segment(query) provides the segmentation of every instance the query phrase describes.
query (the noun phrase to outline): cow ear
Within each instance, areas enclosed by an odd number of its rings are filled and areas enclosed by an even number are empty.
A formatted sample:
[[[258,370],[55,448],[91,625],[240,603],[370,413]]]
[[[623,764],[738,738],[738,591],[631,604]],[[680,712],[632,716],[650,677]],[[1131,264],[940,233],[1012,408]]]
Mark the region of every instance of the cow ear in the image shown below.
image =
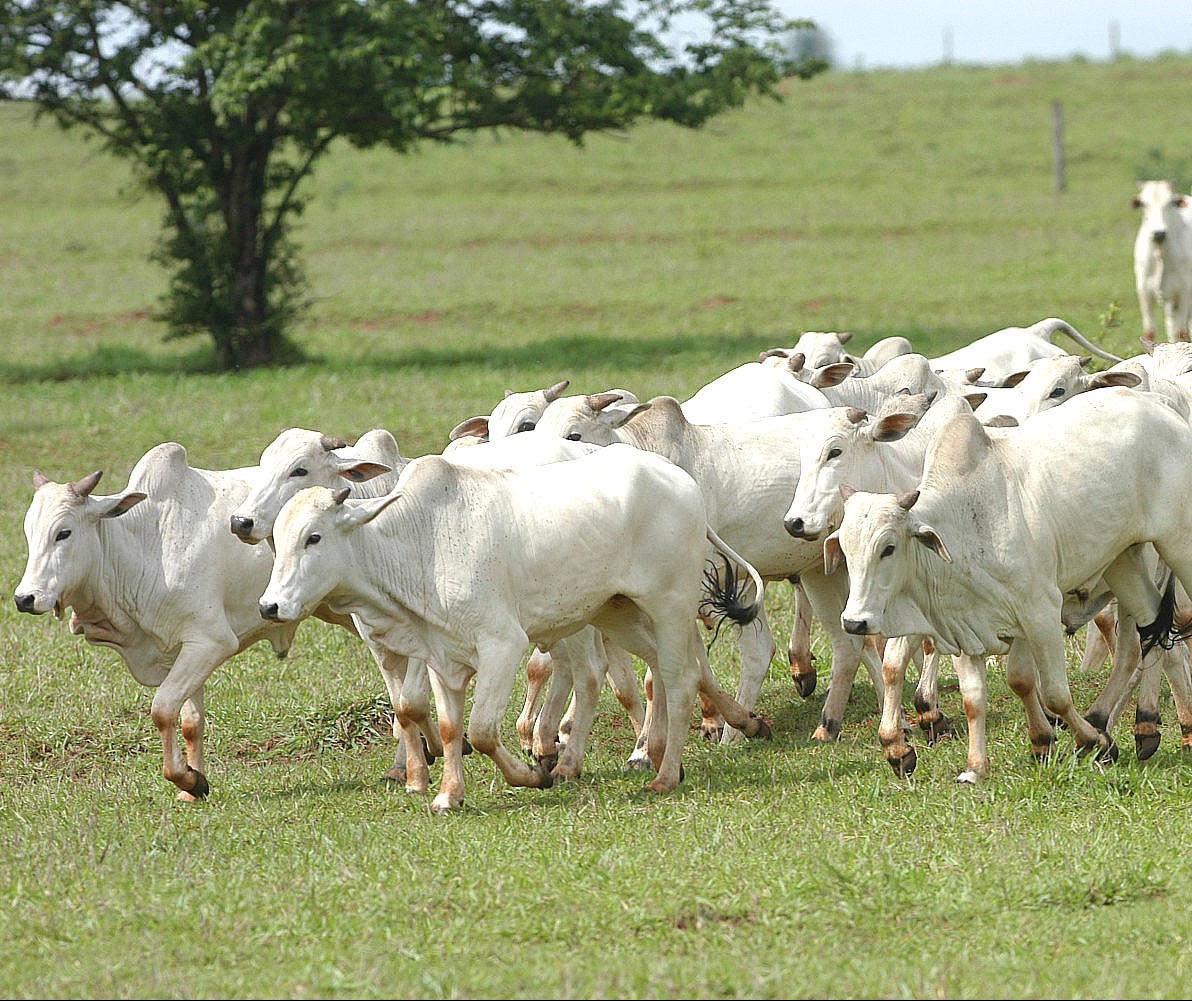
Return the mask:
[[[835,387],[845,380],[854,371],[854,365],[849,362],[837,362],[823,367],[817,370],[810,383],[813,387],[819,389]]]
[[[1092,377],[1090,388],[1118,387],[1133,388],[1138,387],[1142,381],[1141,377],[1135,373],[1122,370],[1117,371],[1108,371],[1097,373]]]
[[[489,438],[489,416],[474,416],[463,421],[456,425],[449,434],[449,440],[454,441],[464,437],[470,437]]]
[[[390,466],[386,464],[369,460],[349,460],[340,464],[337,471],[340,476],[353,482],[362,482],[392,470]]]
[[[33,478],[34,488],[36,491],[52,481],[39,469],[35,469],[33,472]]]
[[[851,340],[853,336],[853,332],[838,332],[836,335],[842,345]]]
[[[87,501],[89,512],[96,518],[113,518],[122,515],[147,498],[147,494],[142,492],[130,491],[123,494],[103,497],[90,497]]]
[[[975,410],[987,399],[989,394],[986,392],[976,392],[974,393],[964,394],[963,398],[967,401],[972,409]]]
[[[1018,427],[1019,423],[1017,419],[1011,415],[1005,414],[995,416],[984,422],[984,426],[995,428]]]
[[[1003,379],[1001,383],[1001,387],[1011,388],[1016,386],[1029,374],[1028,370],[1022,370],[1010,374]]]
[[[833,574],[844,562],[844,556],[837,532],[833,532],[824,539],[824,568],[827,575]]]
[[[872,436],[874,441],[881,442],[891,442],[900,440],[918,423],[922,414],[901,412],[887,415],[881,418],[874,426]]]
[[[922,525],[912,534],[915,539],[946,562],[951,563],[952,559],[942,539],[934,529],[927,525]]]
[[[354,528],[372,521],[391,504],[402,496],[403,491],[397,490],[377,498],[359,499],[349,502],[340,502],[344,520],[347,525]],[[342,491],[336,491],[337,498]]]

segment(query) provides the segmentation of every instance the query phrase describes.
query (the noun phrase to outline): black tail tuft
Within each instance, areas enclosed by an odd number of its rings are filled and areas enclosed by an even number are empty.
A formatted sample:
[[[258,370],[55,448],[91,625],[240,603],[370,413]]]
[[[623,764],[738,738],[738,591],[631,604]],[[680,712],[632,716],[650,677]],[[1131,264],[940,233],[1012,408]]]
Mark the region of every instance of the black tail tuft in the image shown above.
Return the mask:
[[[1150,625],[1144,626],[1138,623],[1137,628],[1140,639],[1143,658],[1157,646],[1169,651],[1179,642],[1187,640],[1192,634],[1192,622],[1182,628],[1177,628],[1175,620],[1176,604],[1174,575],[1169,575],[1155,620]]]
[[[738,573],[726,556],[721,556],[723,571],[719,570],[712,561],[708,560],[704,575],[704,586],[707,596],[699,608],[700,616],[719,619],[716,632],[726,617],[739,625],[745,625],[756,619],[760,604],[746,602],[742,595],[747,585],[748,577]]]

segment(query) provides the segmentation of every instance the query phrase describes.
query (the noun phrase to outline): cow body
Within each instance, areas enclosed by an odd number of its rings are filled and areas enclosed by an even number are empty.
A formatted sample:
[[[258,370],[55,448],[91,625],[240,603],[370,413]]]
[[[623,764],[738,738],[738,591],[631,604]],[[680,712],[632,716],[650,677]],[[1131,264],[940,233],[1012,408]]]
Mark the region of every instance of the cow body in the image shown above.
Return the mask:
[[[839,671],[851,677],[862,659],[880,693],[880,660],[874,651],[839,627],[839,617],[848,582],[825,577],[819,544],[793,538],[782,527],[782,519],[799,479],[798,444],[806,422],[815,419],[821,410],[722,424],[691,424],[676,399],[656,396],[647,404],[623,405],[596,397],[565,397],[552,404],[539,421],[538,431],[600,444],[623,442],[666,457],[692,476],[704,493],[710,525],[768,581],[798,578],[832,641],[834,677]],[[776,645],[761,614],[756,623],[741,629],[741,678],[737,698],[747,708],[754,706]],[[836,739],[839,727],[824,726],[825,739]],[[725,741],[740,739],[726,727]],[[806,697],[814,688],[814,683],[800,689]]]
[[[678,785],[680,760],[697,688],[712,676],[694,618],[701,601],[703,568],[709,552],[707,523],[699,488],[677,467],[631,449],[604,449],[569,462],[512,470],[468,468],[433,455],[411,461],[394,492],[381,499],[356,501],[318,487],[300,493],[284,507],[273,532],[278,557],[268,587],[261,596],[261,614],[271,620],[296,623],[323,601],[356,617],[373,643],[430,662],[445,754],[443,783],[431,806],[440,812],[463,803],[462,740],[465,689],[476,678],[468,736],[473,746],[491,757],[511,785],[550,786],[554,773],[528,765],[504,749],[499,733],[518,667],[530,642],[548,651],[560,640],[591,624],[650,664],[656,689],[657,725],[650,729],[649,754],[658,774],[647,788],[661,793]],[[748,732],[757,735],[764,725],[720,692],[720,707]],[[564,754],[582,753],[584,734],[574,732]],[[590,727],[593,707],[588,705],[576,728]]]
[[[250,490],[255,469],[214,471],[190,467],[183,446],[168,442],[148,451],[135,465],[124,493],[108,496],[93,495],[99,472],[72,484],[56,483],[37,473],[34,495],[24,521],[30,556],[15,596],[19,610],[34,613],[73,611],[69,628],[90,642],[117,650],[138,683],[156,688],[150,712],[162,739],[165,777],[178,787],[180,799],[204,798],[210,789],[204,772],[204,684],[212,672],[227,659],[260,640],[268,640],[280,657],[289,650],[297,624],[261,621],[256,600],[269,578],[273,556],[266,547],[246,547],[228,532],[228,518]],[[186,753],[179,746],[177,730],[180,715]]]
[[[681,405],[686,419],[695,424],[706,424],[745,420],[828,407],[829,401],[820,390],[803,382],[784,369],[758,362],[750,362],[733,369],[704,386]]]
[[[1157,327],[1157,314],[1162,313],[1167,342],[1189,341],[1190,320],[1192,316],[1192,210],[1187,196],[1175,192],[1169,180],[1142,181],[1132,204],[1143,211],[1134,246],[1134,267],[1135,283],[1142,319],[1144,342],[1154,343]]]
[[[1032,748],[1041,757],[1055,744],[1051,725],[1037,708],[1036,684],[1044,706],[1068,725],[1079,749],[1116,754],[1109,737],[1075,712],[1068,687],[1063,636],[1055,624],[1064,620],[1065,598],[1086,595],[1103,581],[1138,623],[1156,625],[1163,599],[1138,553],[1150,541],[1181,581],[1192,573],[1192,514],[1180,500],[1192,486],[1185,464],[1168,458],[1190,454],[1192,434],[1186,421],[1159,396],[1114,388],[1087,394],[1035,417],[1018,428],[986,429],[973,414],[950,418],[931,442],[919,490],[902,495],[856,492],[846,500],[840,527],[824,544],[828,570],[846,561],[851,586],[842,622],[850,632],[934,636],[942,651],[974,657],[1006,653],[1009,682],[1027,709]],[[967,713],[970,709],[969,681],[961,678]],[[1122,490],[1122,483],[1145,485],[1145,490]],[[890,720],[883,715],[883,741]]]

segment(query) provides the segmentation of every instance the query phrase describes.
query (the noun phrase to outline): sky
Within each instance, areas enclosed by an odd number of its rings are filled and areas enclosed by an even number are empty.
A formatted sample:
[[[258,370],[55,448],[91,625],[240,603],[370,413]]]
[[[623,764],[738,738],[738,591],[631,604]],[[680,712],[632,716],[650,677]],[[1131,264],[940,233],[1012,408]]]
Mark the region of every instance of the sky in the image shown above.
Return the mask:
[[[778,0],[775,6],[786,16],[811,18],[831,37],[838,69],[872,69],[888,67],[922,67],[941,64],[947,55],[956,64],[1015,64],[1027,59],[1065,60],[1076,55],[1103,61],[1115,53],[1145,58],[1167,51],[1192,53],[1192,3],[1161,0],[1005,0],[991,3],[980,0]]]

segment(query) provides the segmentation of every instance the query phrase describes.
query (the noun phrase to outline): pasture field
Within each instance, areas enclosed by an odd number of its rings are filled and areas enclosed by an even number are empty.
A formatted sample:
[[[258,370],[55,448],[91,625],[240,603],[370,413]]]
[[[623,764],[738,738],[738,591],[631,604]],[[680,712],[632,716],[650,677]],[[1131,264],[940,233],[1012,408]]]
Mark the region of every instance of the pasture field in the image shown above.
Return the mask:
[[[760,697],[774,740],[718,748],[691,736],[680,790],[656,799],[620,767],[633,746],[629,724],[607,692],[581,781],[546,791],[507,789],[489,760],[470,756],[465,809],[445,818],[380,779],[393,754],[379,676],[361,645],[323,623],[305,623],[287,661],[258,646],[218,670],[207,687],[210,799],[181,805],[164,779],[146,692],[111,651],[89,647],[53,619],[20,616],[6,598],[0,617],[0,996],[15,998],[421,997],[896,998],[1188,997],[1192,992],[1192,760],[1182,754],[1169,700],[1159,753],[1138,763],[1126,718],[1116,734],[1122,758],[1108,769],[1062,752],[1044,767],[1030,762],[1023,712],[991,663],[991,777],[977,789],[953,784],[966,755],[963,737],[919,750],[919,770],[900,781],[880,757],[873,686],[859,676],[837,744],[811,742],[827,684],[828,651],[816,633],[820,685],[808,700],[796,694],[780,652]],[[461,418],[490,411],[506,389],[538,389],[567,377],[576,393],[617,387],[684,398],[713,377],[808,329],[853,331],[858,348],[899,333],[930,355],[1002,327],[1059,315],[1119,355],[1136,354],[1139,323],[1131,270],[1134,180],[1145,170],[1183,171],[1192,129],[1192,57],[825,75],[690,133],[651,125],[574,148],[557,139],[507,134],[403,157],[339,147],[318,171],[299,233],[313,299],[296,336],[312,360],[280,370],[213,375],[205,340],[165,342],[152,314],[165,279],[147,260],[161,209],[129,195],[129,172],[79,136],[33,124],[29,107],[0,105],[0,576],[10,596],[25,566],[22,520],[36,467],[61,481],[104,470],[100,493],[119,491],[139,456],[162,440],[184,443],[195,466],[250,465],[281,428],[300,425],[350,437],[388,426],[409,457],[440,450]],[[1065,107],[1067,189],[1052,191],[1051,102]],[[726,632],[711,649],[716,672],[735,690],[736,643]],[[773,587],[770,612],[781,646],[790,624],[789,588]],[[1102,676],[1073,673],[1077,702],[1091,703]],[[944,672],[944,710],[963,718],[954,676]],[[1084,642],[1080,634],[1068,643],[1074,669]]]

